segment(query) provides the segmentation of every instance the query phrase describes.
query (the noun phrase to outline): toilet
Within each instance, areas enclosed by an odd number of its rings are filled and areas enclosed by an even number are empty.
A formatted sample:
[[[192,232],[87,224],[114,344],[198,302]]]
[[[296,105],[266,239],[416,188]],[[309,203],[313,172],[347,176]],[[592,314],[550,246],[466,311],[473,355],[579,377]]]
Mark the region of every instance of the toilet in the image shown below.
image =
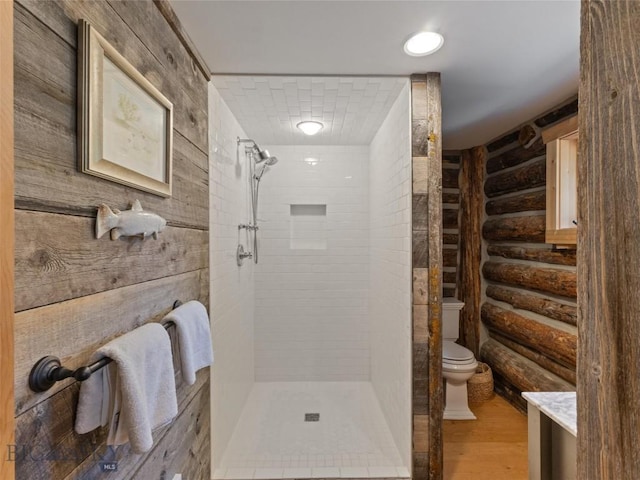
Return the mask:
[[[465,303],[453,298],[443,298],[442,312],[443,322],[443,375],[445,382],[445,402],[444,419],[453,420],[472,420],[477,418],[468,407],[467,390],[467,382],[476,371],[477,363],[472,352],[466,348],[455,343],[459,335],[459,314]]]

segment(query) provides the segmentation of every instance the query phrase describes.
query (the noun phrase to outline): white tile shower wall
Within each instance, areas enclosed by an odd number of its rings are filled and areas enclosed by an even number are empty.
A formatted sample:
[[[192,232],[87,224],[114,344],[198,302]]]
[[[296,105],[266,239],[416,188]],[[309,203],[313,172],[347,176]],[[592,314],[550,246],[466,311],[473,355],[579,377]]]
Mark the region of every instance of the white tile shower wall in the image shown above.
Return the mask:
[[[215,360],[212,370],[211,392],[212,404],[212,455],[214,467],[220,461],[254,383],[254,264],[249,260],[241,267],[237,266],[235,256],[239,240],[250,251],[251,245],[245,231],[238,231],[238,224],[249,222],[250,207],[246,158],[242,152],[239,163],[236,158],[236,137],[245,137],[244,132],[211,82],[209,86],[210,184],[210,309]]]
[[[409,86],[408,81],[370,145],[370,288],[369,297],[371,352],[371,381],[404,463],[408,469],[411,461],[411,341],[412,337],[411,308],[411,162],[410,137],[411,127]]]
[[[260,261],[256,268],[255,339],[256,381],[313,381],[370,380],[370,351],[368,309],[369,267],[369,205],[368,172],[369,146],[291,146],[275,145],[267,149],[280,160],[264,175],[260,188],[259,222],[260,228]],[[291,204],[296,205],[326,205],[326,231],[322,232],[327,248],[291,249]]]

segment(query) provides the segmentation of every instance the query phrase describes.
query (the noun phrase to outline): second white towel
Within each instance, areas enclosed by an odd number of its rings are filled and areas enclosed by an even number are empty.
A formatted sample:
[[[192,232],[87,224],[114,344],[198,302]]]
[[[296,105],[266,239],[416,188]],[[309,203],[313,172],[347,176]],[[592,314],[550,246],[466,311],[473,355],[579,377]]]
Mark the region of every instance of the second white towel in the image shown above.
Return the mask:
[[[186,383],[190,385],[194,384],[196,380],[196,372],[202,368],[209,366],[213,363],[213,353],[209,318],[205,307],[199,301],[190,301],[171,311],[164,319],[162,323],[170,321],[175,323],[177,331],[177,339],[182,375]]]

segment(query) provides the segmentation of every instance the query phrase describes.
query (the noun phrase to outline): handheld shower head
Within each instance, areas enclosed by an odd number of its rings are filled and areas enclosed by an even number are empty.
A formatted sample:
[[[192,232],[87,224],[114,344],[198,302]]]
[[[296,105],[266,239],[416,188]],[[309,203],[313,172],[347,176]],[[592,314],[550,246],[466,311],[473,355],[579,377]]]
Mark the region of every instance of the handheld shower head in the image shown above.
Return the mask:
[[[254,175],[254,179],[258,182],[260,182],[261,179],[264,174],[268,169],[269,164],[267,163],[265,163],[256,171]]]
[[[276,157],[270,155],[268,151],[266,150],[261,150],[256,144],[256,148],[258,152],[258,158],[256,159],[256,163],[266,162],[266,165],[274,165],[278,161]]]
[[[237,137],[237,143],[238,147],[241,143],[249,143],[253,145],[250,147],[246,147],[247,154],[251,154],[251,156],[255,159],[255,163],[258,164],[264,162],[269,166],[274,165],[278,162],[277,158],[270,155],[267,149],[261,149],[257,143],[252,139],[242,139],[239,137]],[[257,152],[257,159],[252,155]]]

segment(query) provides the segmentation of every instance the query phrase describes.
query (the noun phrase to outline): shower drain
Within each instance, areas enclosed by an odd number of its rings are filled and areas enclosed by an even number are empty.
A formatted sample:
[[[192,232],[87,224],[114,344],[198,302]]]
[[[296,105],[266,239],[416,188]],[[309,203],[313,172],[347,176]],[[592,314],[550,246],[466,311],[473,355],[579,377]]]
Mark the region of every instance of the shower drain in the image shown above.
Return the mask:
[[[305,413],[305,422],[318,422],[320,417],[320,414],[318,413]]]

